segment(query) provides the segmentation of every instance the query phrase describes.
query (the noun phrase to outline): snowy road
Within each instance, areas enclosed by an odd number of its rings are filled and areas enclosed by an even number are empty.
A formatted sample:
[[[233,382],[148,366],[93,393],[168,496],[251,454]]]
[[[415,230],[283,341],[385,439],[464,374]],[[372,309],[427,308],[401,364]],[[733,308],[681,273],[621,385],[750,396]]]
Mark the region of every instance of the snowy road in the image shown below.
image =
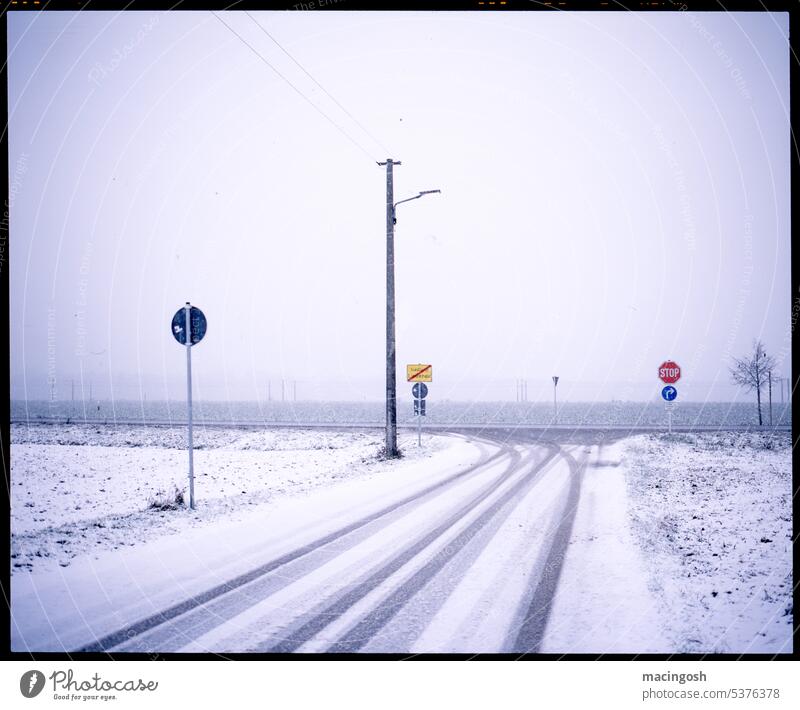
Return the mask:
[[[569,596],[583,586],[580,580],[587,538],[574,539],[577,518],[593,515],[592,526],[602,531],[593,507],[580,506],[582,486],[588,468],[598,472],[605,446],[541,441],[529,433],[498,430],[477,441],[483,453],[476,463],[407,494],[400,486],[389,503],[224,582],[80,647],[84,651],[137,652],[390,652],[394,653],[582,651],[572,645],[575,638],[592,634],[585,626],[564,632],[576,610]],[[604,630],[599,650],[657,650],[658,631],[648,629],[644,641]],[[625,603],[638,613],[648,606],[647,591],[636,586],[644,576],[634,563],[630,580],[621,580]],[[550,619],[561,588],[568,607],[567,618]],[[562,579],[568,549],[572,549],[574,579]],[[591,599],[592,610],[619,603],[619,599]],[[625,521],[611,521],[610,532],[616,540]],[[632,545],[621,554],[636,556]]]

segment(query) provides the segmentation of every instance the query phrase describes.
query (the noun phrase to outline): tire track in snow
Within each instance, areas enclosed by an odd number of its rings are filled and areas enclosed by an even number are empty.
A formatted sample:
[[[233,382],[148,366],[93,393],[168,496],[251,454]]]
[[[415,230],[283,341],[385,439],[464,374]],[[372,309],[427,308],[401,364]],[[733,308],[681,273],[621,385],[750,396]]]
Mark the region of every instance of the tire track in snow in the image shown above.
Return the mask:
[[[588,455],[584,455],[578,462],[569,454],[564,453],[571,470],[570,482],[562,518],[553,533],[553,538],[546,557],[540,556],[534,568],[541,566],[541,575],[530,599],[522,608],[521,620],[513,641],[505,652],[530,653],[537,653],[544,637],[553,601],[562,571],[566,550],[570,540],[580,497],[583,476],[588,460]]]
[[[493,536],[543,476],[557,461],[555,455],[566,456],[561,450],[551,451],[551,455],[539,464],[532,467],[530,471],[495,503],[441,550],[426,564],[371,612],[326,650],[328,652],[358,652],[416,595],[461,552],[474,545],[475,549],[468,551],[472,562],[483,552]],[[442,598],[439,606],[426,606],[426,616],[432,617],[447,600]],[[452,587],[459,582],[454,579]]]
[[[503,457],[487,457],[481,466],[474,466],[462,472],[457,480],[451,480],[448,486],[439,488],[417,498],[413,503],[394,510],[341,537],[317,548],[309,553],[288,562],[277,570],[272,570],[232,592],[216,598],[180,616],[170,623],[160,625],[121,644],[114,650],[120,652],[145,652],[155,649],[164,652],[175,652],[196,641],[201,637],[226,623],[335,559],[344,555],[426,503],[444,494],[449,494],[453,488],[477,476],[484,475],[484,469]],[[503,455],[511,453],[504,450]]]
[[[526,561],[534,560],[540,549],[548,544],[553,522],[561,513],[570,475],[567,458],[560,456],[537,479],[490,522],[431,580],[412,602],[399,611],[389,623],[360,650],[371,653],[406,651],[410,654],[429,653],[497,652],[506,647],[508,631],[517,615],[520,600],[526,597],[530,584]]]
[[[246,585],[363,527],[405,506],[418,501],[457,482],[489,464],[508,454],[517,455],[510,445],[503,445],[501,449],[466,469],[444,479],[356,521],[223,583],[100,638],[75,650],[81,653],[108,651],[119,645],[130,641],[136,637]]]
[[[518,472],[521,455],[515,451],[517,459],[501,478],[496,481],[432,530],[396,555],[380,568],[371,574],[358,586],[348,590],[333,602],[310,614],[284,638],[277,642],[270,640],[253,649],[258,652],[291,652],[295,651],[343,614],[397,571],[434,543],[445,533],[496,491],[511,477]],[[548,454],[494,503],[466,529],[472,531],[470,538],[517,492],[530,476],[535,476],[558,454],[559,446],[551,444],[544,444],[548,449]],[[436,573],[429,562],[423,569],[429,575]],[[442,565],[451,557],[447,553],[451,543],[444,547],[446,557]],[[378,610],[391,609],[391,605],[382,603]],[[335,644],[328,651],[344,651]],[[444,551],[439,551],[433,559],[437,562]],[[465,531],[455,539],[461,539]]]
[[[513,459],[499,473],[493,472],[489,481],[483,481],[473,490],[450,503],[445,500],[443,510],[430,515],[431,523],[426,524],[426,514],[415,508],[398,521],[407,529],[406,538],[398,541],[396,537],[388,540],[382,535],[351,548],[360,557],[345,567],[326,571],[319,566],[309,570],[305,576],[286,580],[282,586],[288,588],[283,592],[278,590],[259,599],[253,606],[226,625],[218,625],[207,634],[180,648],[184,652],[251,652],[264,650],[295,632],[313,618],[329,614],[329,609],[334,607],[373,576],[381,565],[385,565],[390,555],[398,555],[416,543],[407,543],[408,538],[419,541],[419,529],[424,536],[429,528],[457,510],[460,517],[464,511],[464,501],[475,501],[476,496],[485,495],[508,481],[518,470],[522,454],[512,449]],[[365,553],[361,549],[365,547],[373,548]],[[329,617],[332,622],[337,619]]]

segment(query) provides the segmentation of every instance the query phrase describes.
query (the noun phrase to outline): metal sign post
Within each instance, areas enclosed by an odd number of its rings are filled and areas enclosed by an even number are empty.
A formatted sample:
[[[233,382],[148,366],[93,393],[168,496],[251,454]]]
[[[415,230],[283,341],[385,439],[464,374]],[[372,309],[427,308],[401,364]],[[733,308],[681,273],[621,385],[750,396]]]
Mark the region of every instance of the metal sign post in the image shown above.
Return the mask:
[[[191,347],[204,338],[207,328],[207,321],[201,310],[186,302],[185,306],[176,312],[172,320],[172,334],[178,342],[186,347],[187,367],[187,409],[188,431],[189,472],[189,504],[191,509],[195,509],[193,458],[193,422],[192,389]]]
[[[668,425],[668,431],[671,437],[672,431],[672,410],[674,401],[677,397],[677,389],[672,385],[678,381],[681,377],[682,372],[680,367],[675,361],[667,360],[660,365],[658,372],[659,379],[668,385],[662,388],[661,395],[665,402],[665,407],[667,411]]]
[[[421,407],[419,408],[418,425],[418,447],[421,447],[421,429],[422,425],[421,424],[422,420]],[[421,405],[421,401],[420,399],[420,403]]]
[[[412,393],[414,397],[414,413],[418,418],[418,446],[421,446],[421,419],[425,414],[425,398],[428,392],[428,388],[425,382],[432,382],[432,364],[414,364],[412,365],[407,365],[407,382],[413,382]]]
[[[421,446],[421,439],[422,417],[425,416],[425,398],[428,393],[427,385],[421,382],[416,382],[412,388],[412,394],[414,398],[414,413],[418,418],[418,446]]]
[[[554,386],[554,424],[557,426],[558,422],[557,395],[556,394],[557,385],[559,380],[559,376],[553,376],[552,378]]]
[[[185,306],[186,340],[187,372],[187,402],[188,424],[189,479],[189,491],[190,509],[195,509],[194,488],[193,455],[193,418],[192,395],[191,356],[192,339],[191,306],[188,301]]]
[[[420,412],[418,416],[418,447],[421,447],[421,424],[422,420],[421,407],[420,408]],[[421,404],[421,399],[420,402]]]
[[[678,393],[676,388],[671,385],[666,385],[661,392],[662,397],[665,401],[665,405],[668,415],[668,431],[671,436],[672,432],[672,409]]]

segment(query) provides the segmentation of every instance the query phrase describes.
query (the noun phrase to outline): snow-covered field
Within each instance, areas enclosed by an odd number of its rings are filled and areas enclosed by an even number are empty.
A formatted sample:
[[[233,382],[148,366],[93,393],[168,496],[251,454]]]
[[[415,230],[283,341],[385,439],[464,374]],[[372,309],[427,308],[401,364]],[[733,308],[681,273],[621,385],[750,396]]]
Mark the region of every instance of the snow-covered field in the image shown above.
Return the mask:
[[[792,454],[790,433],[736,433],[637,436],[623,442],[633,528],[645,555],[652,591],[658,599],[665,632],[675,653],[787,653],[792,651]]]
[[[12,571],[68,567],[75,557],[137,545],[165,534],[177,534],[189,527],[209,525],[224,518],[226,523],[279,497],[301,495],[312,489],[348,479],[367,478],[380,474],[399,462],[381,462],[377,456],[383,442],[380,432],[198,428],[195,433],[195,491],[198,509],[157,510],[150,505],[160,498],[171,498],[176,488],[188,497],[186,437],[185,428],[31,424],[11,426]],[[400,434],[400,443],[408,461],[451,447],[453,438],[425,435],[421,452],[416,446],[416,436]]]

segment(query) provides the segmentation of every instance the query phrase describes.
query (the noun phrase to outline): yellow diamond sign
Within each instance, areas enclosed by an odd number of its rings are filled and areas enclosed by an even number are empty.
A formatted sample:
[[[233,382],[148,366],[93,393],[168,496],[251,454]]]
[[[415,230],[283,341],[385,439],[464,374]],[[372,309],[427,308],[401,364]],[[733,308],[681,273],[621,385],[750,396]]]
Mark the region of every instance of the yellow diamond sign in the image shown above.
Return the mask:
[[[407,382],[432,382],[432,364],[413,364],[411,365],[407,365]]]

